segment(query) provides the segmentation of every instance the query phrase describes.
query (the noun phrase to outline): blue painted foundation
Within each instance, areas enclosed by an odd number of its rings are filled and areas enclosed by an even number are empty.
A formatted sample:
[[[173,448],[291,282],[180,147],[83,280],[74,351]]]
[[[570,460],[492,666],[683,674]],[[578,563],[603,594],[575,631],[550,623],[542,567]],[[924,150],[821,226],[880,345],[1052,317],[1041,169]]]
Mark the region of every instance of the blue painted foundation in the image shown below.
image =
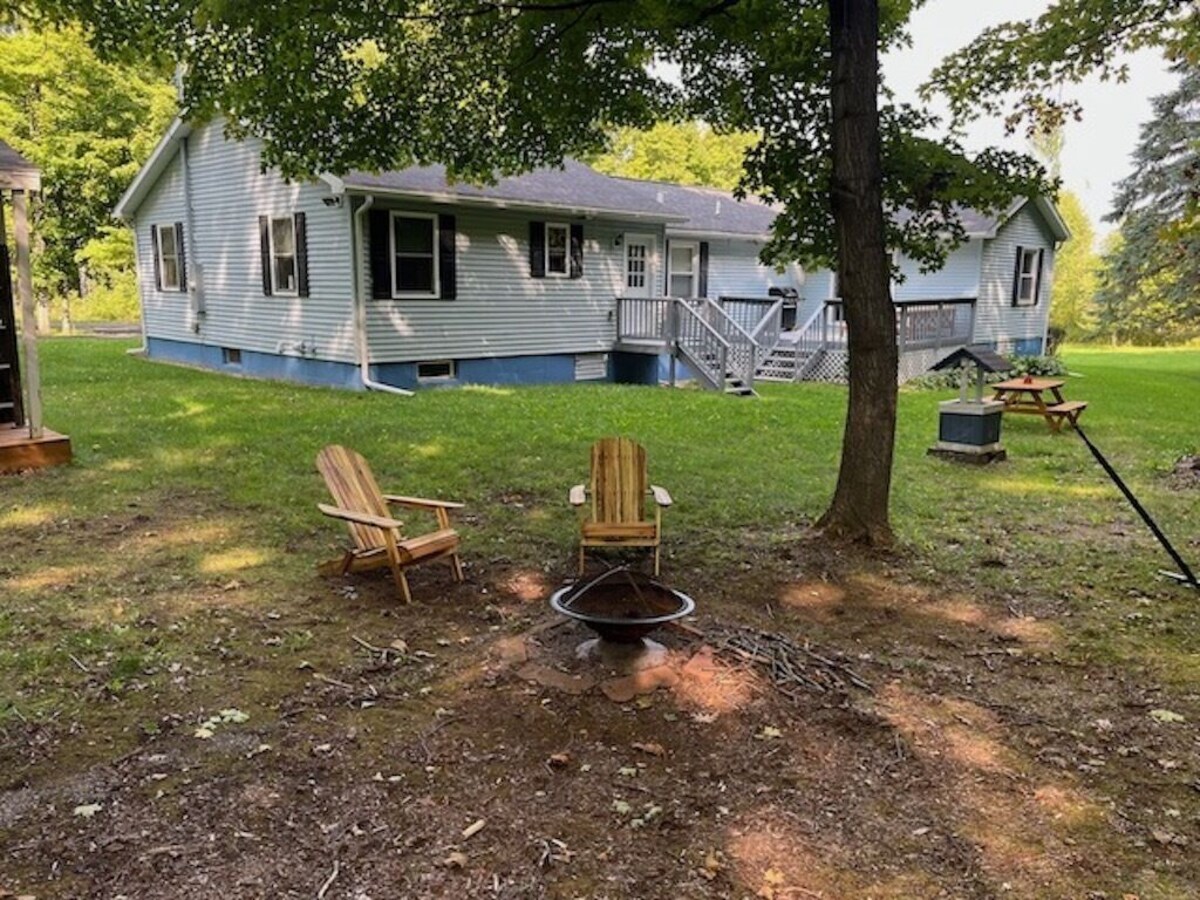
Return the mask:
[[[222,346],[153,338],[147,339],[149,357],[246,376],[357,390],[363,389],[359,368],[354,364],[241,350],[239,364],[226,363]],[[410,390],[471,384],[515,385],[575,383],[575,356],[571,354],[552,355],[456,360],[454,378],[423,380],[417,378],[417,363],[382,363],[371,365],[371,378],[381,383]],[[614,379],[615,356],[628,354],[614,354],[610,359],[610,371],[600,381]]]
[[[424,388],[458,386],[466,384],[509,385],[553,384],[575,382],[575,356],[571,354],[531,356],[484,359],[463,359],[455,361],[455,378],[423,380],[417,378],[417,363],[380,363],[372,365],[372,377],[382,383],[410,390]]]
[[[1027,356],[1028,355],[1042,355],[1044,351],[1042,338],[1039,337],[1035,338],[1017,338],[1013,340],[1013,353],[1017,355]]]
[[[225,362],[223,348],[218,346],[148,337],[147,346],[149,358],[166,360],[256,378],[291,381],[312,385],[362,390],[358,368],[352,364],[244,350],[240,350],[241,362],[236,364]]]

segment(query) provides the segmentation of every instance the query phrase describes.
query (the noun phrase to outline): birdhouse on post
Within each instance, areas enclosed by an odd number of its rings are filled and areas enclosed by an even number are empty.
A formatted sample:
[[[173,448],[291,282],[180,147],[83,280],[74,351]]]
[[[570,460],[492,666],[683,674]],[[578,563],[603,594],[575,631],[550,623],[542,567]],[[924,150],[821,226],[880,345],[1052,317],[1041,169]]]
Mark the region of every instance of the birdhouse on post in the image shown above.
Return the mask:
[[[1013,365],[986,345],[973,345],[958,349],[934,365],[933,371],[959,371],[959,399],[939,402],[939,439],[929,454],[955,460],[982,464],[1005,459],[1007,454],[1000,442],[1003,402],[983,398],[986,373],[1009,371]]]

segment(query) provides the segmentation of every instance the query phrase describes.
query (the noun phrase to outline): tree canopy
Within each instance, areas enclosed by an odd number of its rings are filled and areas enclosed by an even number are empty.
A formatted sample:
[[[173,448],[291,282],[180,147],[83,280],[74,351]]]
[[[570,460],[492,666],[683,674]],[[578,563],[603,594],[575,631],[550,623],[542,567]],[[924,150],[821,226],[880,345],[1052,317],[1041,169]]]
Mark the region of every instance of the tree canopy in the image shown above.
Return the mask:
[[[135,0],[117,5],[88,0],[36,0],[29,5],[52,19],[85,21],[97,46],[110,53],[175,53],[186,66],[189,107],[200,118],[223,112],[236,132],[254,132],[266,141],[266,161],[290,175],[399,168],[416,163],[445,162],[454,177],[481,180],[603,152],[612,127],[649,128],[659,121],[705,120],[720,132],[758,133],[762,139],[748,156],[740,187],[784,207],[769,256],[830,264],[836,256],[828,194],[830,167],[828,12],[825,0],[558,0],[480,3],[475,0],[318,5],[296,0],[259,5],[191,0]],[[934,266],[942,261],[949,246],[963,237],[952,210],[962,203],[993,212],[1041,186],[1038,167],[1022,155],[992,150],[971,157],[955,143],[922,137],[932,120],[920,109],[886,100],[882,106],[885,202],[890,210],[908,209],[913,215],[889,221],[889,243]],[[879,42],[883,49],[907,40],[903,26],[920,0],[883,0]],[[666,79],[652,62],[673,64],[680,78]]]
[[[1149,47],[1162,48],[1171,58],[1195,60],[1200,52],[1200,27],[1194,3],[1177,0],[1056,0],[1037,18],[1009,22],[988,29],[943,62],[935,70],[924,90],[926,94],[941,93],[949,102],[953,124],[959,125],[981,117],[1004,117],[1011,131],[1023,124],[1030,133],[1053,130],[1069,118],[1083,114],[1077,102],[1062,98],[1060,89],[1094,74],[1105,80],[1123,80],[1128,77],[1126,54]]]
[[[1142,126],[1140,139],[1133,157],[1133,172],[1120,183],[1109,220],[1119,222],[1121,239],[1105,257],[1100,302],[1101,329],[1119,339],[1156,343],[1200,334],[1200,73],[1190,66],[1176,66],[1181,81],[1175,90],[1153,100],[1154,117]]]
[[[0,34],[0,137],[40,167],[43,178],[43,200],[38,213],[37,231],[41,246],[35,260],[41,294],[79,290],[80,253],[89,241],[113,239],[115,232],[107,231],[113,206],[153,148],[175,111],[175,93],[162,73],[146,67],[103,61],[93,52],[80,28],[69,26],[38,31],[21,27]],[[118,267],[133,268],[131,247],[118,239],[117,248],[127,248]],[[112,254],[99,253],[97,258],[115,264]]]
[[[681,122],[660,122],[648,129],[619,128],[611,135],[608,150],[590,161],[594,168],[605,173],[632,178],[659,180],[688,185],[700,185],[732,190],[741,182],[745,155],[758,139],[747,133],[719,134],[701,121]]]

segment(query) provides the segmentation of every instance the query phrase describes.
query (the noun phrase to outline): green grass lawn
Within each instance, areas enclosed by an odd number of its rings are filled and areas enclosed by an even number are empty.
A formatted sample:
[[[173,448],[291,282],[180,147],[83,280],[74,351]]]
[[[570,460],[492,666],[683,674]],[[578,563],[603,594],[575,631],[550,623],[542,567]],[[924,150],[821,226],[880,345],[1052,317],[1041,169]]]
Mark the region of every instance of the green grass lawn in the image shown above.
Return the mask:
[[[995,649],[962,636],[1036,621],[1047,637],[1037,650],[1056,666],[1078,709],[1098,701],[1083,682],[1100,675],[1156,685],[1151,703],[1184,710],[1200,689],[1200,597],[1155,576],[1170,562],[1073,433],[1051,434],[1040,419],[1009,416],[1003,425],[1008,462],[978,469],[927,457],[936,436],[938,392],[902,391],[893,498],[897,548],[885,555],[826,545],[807,529],[823,510],[835,484],[846,392],[835,385],[762,385],[759,401],[697,391],[607,385],[431,390],[406,398],[252,381],[151,362],[125,354],[128,342],[59,338],[42,344],[46,425],[72,436],[76,457],[72,466],[0,480],[0,729],[24,736],[0,754],[0,851],[5,837],[4,788],[52,781],[159,739],[167,713],[194,724],[226,705],[272,717],[309,682],[301,664],[332,672],[347,664],[349,638],[387,627],[436,629],[480,641],[536,621],[542,606],[516,601],[513,583],[547,587],[573,574],[576,520],[565,499],[568,486],[586,479],[589,444],[599,436],[624,433],[646,444],[653,481],[669,488],[677,503],[665,517],[664,577],[697,595],[701,613],[796,629],[879,660],[935,695],[946,690],[947,672],[981,665]],[[1068,398],[1089,401],[1082,424],[1194,566],[1200,566],[1200,490],[1180,488],[1167,478],[1177,458],[1200,451],[1200,351],[1067,348]],[[384,490],[459,500],[468,584],[456,594],[441,571],[417,570],[413,608],[398,609],[385,577],[325,583],[312,570],[343,543],[343,529],[315,510],[327,498],[313,461],[320,447],[337,441],[368,457]],[[825,583],[888,599],[849,608],[843,619],[781,611],[789,585]],[[1016,674],[993,695],[1012,703],[1053,704],[1053,690]],[[1186,896],[1195,882],[1169,873],[1139,881],[1146,896]],[[1096,786],[1137,805],[1137,778]],[[1114,865],[1150,866],[1142,857],[1099,843]],[[431,714],[437,695],[395,715]],[[992,664],[964,681],[992,677]]]

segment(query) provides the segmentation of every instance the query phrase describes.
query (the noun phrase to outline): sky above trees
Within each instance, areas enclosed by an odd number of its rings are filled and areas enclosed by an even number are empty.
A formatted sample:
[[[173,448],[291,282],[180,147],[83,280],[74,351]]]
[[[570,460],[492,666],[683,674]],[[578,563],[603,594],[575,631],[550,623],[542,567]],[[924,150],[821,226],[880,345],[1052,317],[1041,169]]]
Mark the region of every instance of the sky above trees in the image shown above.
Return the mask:
[[[1069,87],[1064,94],[1083,103],[1084,120],[1067,124],[1062,162],[1064,186],[1077,193],[1101,236],[1115,227],[1099,220],[1110,211],[1115,184],[1129,174],[1141,124],[1153,117],[1151,98],[1172,91],[1176,82],[1157,48],[1129,56],[1130,80],[1125,84],[1103,83],[1093,76],[1078,86]],[[987,26],[1038,15],[1050,5],[1048,0],[931,0],[911,18],[912,48],[890,52],[882,62],[887,83],[905,100],[914,100],[918,86],[927,78],[932,68],[948,54],[966,44]],[[1015,150],[1026,150],[1024,135],[1006,136],[1000,121],[978,121],[970,125],[965,143],[971,149],[997,145]]]

